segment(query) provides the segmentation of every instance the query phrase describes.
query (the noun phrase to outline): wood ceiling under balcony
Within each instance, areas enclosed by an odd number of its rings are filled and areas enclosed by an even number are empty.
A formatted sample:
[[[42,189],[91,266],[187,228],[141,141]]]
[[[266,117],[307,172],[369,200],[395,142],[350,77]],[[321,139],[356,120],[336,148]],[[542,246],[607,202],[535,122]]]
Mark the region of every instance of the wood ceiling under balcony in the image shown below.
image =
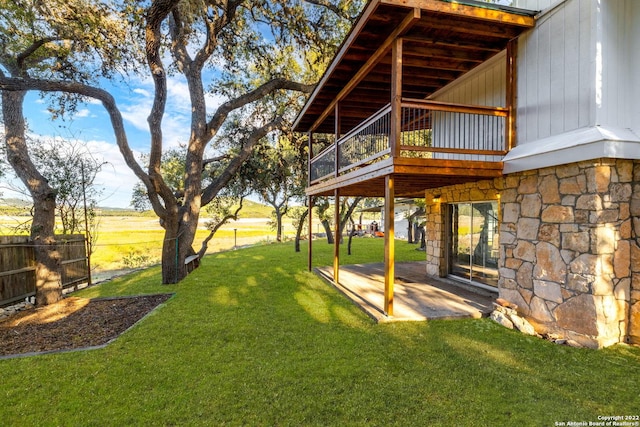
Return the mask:
[[[402,97],[424,99],[506,48],[507,43],[534,25],[533,12],[474,1],[412,0],[372,0],[367,5],[295,122],[294,129],[301,132],[335,133],[335,102],[340,101],[341,132],[346,133],[389,102],[391,97],[392,61],[390,40],[400,36],[403,41]]]

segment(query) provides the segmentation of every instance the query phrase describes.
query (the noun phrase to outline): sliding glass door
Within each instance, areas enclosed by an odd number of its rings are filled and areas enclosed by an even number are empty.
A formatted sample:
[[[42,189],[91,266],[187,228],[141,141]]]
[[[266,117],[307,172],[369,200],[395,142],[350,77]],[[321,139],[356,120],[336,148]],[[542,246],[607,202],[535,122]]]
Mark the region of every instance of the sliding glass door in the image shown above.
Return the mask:
[[[498,275],[497,267],[499,254],[498,235],[498,202],[490,202],[482,202],[451,204],[449,211],[449,274],[473,282],[497,287]]]

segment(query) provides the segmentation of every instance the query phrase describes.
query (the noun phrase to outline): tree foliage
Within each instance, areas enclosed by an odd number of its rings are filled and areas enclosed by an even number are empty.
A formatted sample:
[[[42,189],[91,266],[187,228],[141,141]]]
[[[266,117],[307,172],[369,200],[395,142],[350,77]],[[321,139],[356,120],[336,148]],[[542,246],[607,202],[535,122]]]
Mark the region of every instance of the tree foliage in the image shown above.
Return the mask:
[[[31,145],[32,156],[37,167],[56,191],[56,209],[62,234],[72,234],[92,231],[86,230],[84,215],[86,205],[88,217],[95,224],[95,210],[102,192],[101,188],[94,183],[98,173],[106,163],[95,157],[86,146],[77,141],[59,140],[51,141],[36,140]]]
[[[69,79],[61,79],[58,74],[16,79],[0,75],[0,88],[3,92],[37,90],[96,98],[102,102],[110,116],[118,144],[127,164],[142,182],[151,206],[165,228],[162,269],[163,283],[175,282],[186,275],[183,260],[195,252],[192,247],[201,208],[212,202],[229,184],[262,139],[277,129],[285,129],[303,99],[301,95],[311,90],[320,72],[337,47],[350,23],[345,17],[352,17],[359,8],[359,2],[346,0],[332,1],[283,0],[278,2],[238,0],[154,0],[143,3],[127,1],[117,15],[121,21],[137,26],[130,34],[145,38],[132,41],[131,58],[136,53],[135,46],[144,46],[145,68],[154,85],[153,103],[148,119],[150,134],[148,165],[145,171],[130,149],[120,112],[111,95],[80,75],[70,74]],[[163,158],[168,141],[164,140],[162,124],[165,117],[170,77],[186,82],[189,91],[191,116],[190,133],[180,167],[183,175],[184,192],[176,192],[162,170]],[[203,181],[207,150],[212,148],[213,155],[225,159],[208,181]],[[210,93],[224,99],[219,106],[207,105],[207,97]],[[115,55],[116,61],[127,65],[126,58],[120,59]]]
[[[0,5],[0,80],[18,82],[22,84],[6,86],[1,85],[2,121],[5,129],[4,136],[7,160],[32,197],[34,205],[33,218],[30,233],[35,250],[36,272],[36,304],[41,305],[57,302],[63,296],[60,275],[60,255],[57,250],[54,231],[55,223],[56,189],[50,185],[34,163],[30,155],[26,135],[26,126],[23,108],[26,91],[39,88],[24,83],[33,79],[42,80],[74,81],[85,85],[115,71],[125,69],[131,49],[124,49],[127,24],[122,19],[114,5],[108,2],[92,2],[84,0],[51,0],[46,2],[35,0],[5,0]],[[55,117],[74,110],[82,94],[72,91],[65,91],[49,99],[49,109]]]
[[[253,156],[247,161],[242,169],[242,175],[250,177],[250,185],[254,192],[258,194],[262,200],[273,208],[273,218],[272,225],[276,232],[276,241],[282,241],[283,218],[288,212],[292,202],[301,202],[304,198],[304,189],[306,181],[306,153],[298,135],[288,133],[280,135],[276,143],[270,143],[266,137],[258,147]]]

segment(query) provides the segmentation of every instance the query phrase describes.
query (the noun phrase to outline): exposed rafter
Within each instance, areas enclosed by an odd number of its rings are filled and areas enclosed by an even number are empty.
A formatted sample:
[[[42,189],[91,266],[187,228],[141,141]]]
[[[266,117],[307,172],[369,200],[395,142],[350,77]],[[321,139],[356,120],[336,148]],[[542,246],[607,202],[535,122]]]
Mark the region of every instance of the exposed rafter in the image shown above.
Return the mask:
[[[333,133],[333,118],[335,103],[341,102],[342,132],[347,132],[370,114],[389,102],[391,78],[391,45],[396,38],[403,37],[403,97],[420,98],[424,99],[506,48],[508,42],[534,24],[533,12],[466,0],[455,1],[431,0],[371,0],[366,7],[294,124],[295,130]]]

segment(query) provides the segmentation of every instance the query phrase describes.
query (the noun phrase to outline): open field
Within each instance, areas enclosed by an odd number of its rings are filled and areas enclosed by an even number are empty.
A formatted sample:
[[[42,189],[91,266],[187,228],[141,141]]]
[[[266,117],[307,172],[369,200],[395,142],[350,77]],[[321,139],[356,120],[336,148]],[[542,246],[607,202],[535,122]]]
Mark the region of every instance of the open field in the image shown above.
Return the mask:
[[[157,219],[146,217],[130,217],[126,216],[118,217],[109,216],[100,218],[100,223],[95,245],[95,251],[92,257],[92,264],[97,272],[124,268],[134,266],[141,266],[154,264],[160,262],[164,231],[160,226]],[[267,218],[247,218],[226,224],[220,229],[209,243],[207,253],[212,253],[234,248],[234,246],[243,246],[263,241],[275,240],[275,232],[269,227]],[[198,250],[209,233],[205,226],[206,218],[200,224],[193,247]],[[285,236],[292,237],[296,232],[290,224],[285,224]]]
[[[99,217],[98,230],[94,240],[94,252],[91,259],[92,273],[99,278],[109,277],[104,272],[149,266],[160,262],[164,232],[156,217],[149,215],[141,215],[125,211],[120,215],[108,214]],[[268,224],[270,218],[241,218],[237,221],[232,221],[222,227],[208,244],[208,254],[256,243],[276,240],[276,233]],[[30,220],[30,216],[20,216],[0,215],[0,234],[16,234],[14,228],[20,224],[26,224]],[[208,219],[202,218],[199,227],[193,247],[198,251],[202,243],[209,233],[205,224]],[[294,237],[296,232],[288,218],[283,223],[283,234],[285,239]],[[22,233],[27,234],[26,230]]]
[[[99,209],[98,224],[98,231],[94,237],[94,250],[91,260],[93,281],[101,281],[117,273],[160,263],[164,232],[153,212],[136,212],[131,210],[103,208]],[[262,242],[275,241],[276,234],[269,224],[272,208],[246,199],[238,221],[232,221],[222,227],[208,244],[208,254]],[[15,202],[11,205],[1,205],[0,210],[0,234],[16,234],[16,227],[21,226],[20,234],[28,234],[28,227],[30,223],[29,206]],[[206,227],[207,218],[203,216],[192,248],[199,250],[203,240],[210,234]],[[295,236],[295,230],[289,217],[283,219],[283,236],[285,240]],[[364,214],[365,223],[380,219],[378,214]],[[314,218],[314,232],[324,232],[318,220]]]

